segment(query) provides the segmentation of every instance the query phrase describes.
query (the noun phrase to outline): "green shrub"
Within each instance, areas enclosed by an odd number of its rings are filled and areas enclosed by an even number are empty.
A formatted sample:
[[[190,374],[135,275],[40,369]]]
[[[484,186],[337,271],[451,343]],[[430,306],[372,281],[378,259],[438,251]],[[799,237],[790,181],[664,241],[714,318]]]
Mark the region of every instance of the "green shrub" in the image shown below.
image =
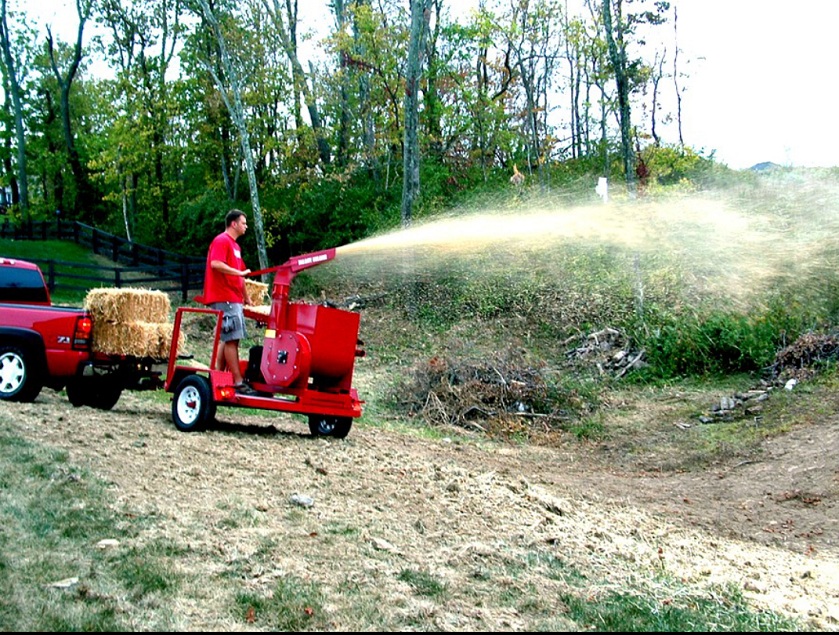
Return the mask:
[[[662,379],[758,371],[770,365],[779,348],[786,342],[795,338],[803,331],[808,320],[806,316],[788,310],[776,303],[761,311],[754,311],[748,315],[717,309],[678,314],[650,311],[643,330],[636,330],[637,345],[646,351],[647,368],[635,374],[642,377]]]

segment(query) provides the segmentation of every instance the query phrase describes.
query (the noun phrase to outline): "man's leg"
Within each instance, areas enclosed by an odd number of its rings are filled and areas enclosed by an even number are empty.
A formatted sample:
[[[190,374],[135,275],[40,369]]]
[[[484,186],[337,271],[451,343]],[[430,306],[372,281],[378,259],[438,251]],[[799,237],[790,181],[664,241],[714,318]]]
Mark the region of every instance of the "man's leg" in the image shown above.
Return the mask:
[[[237,385],[243,383],[243,378],[239,362],[239,340],[232,340],[224,343],[223,354],[224,362],[226,365],[228,370],[233,374],[234,382]]]

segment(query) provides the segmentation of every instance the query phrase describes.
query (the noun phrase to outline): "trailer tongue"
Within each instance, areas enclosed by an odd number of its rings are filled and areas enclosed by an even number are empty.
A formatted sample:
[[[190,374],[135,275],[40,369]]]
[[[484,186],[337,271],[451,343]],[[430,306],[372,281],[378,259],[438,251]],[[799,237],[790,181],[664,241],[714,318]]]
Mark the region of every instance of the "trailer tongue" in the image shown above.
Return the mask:
[[[307,415],[311,435],[344,438],[349,433],[353,419],[362,416],[362,402],[352,384],[355,358],[364,356],[363,344],[358,338],[360,315],[328,306],[289,301],[289,288],[298,272],[335,259],[335,248],[290,258],[285,264],[250,273],[253,276],[274,273],[270,307],[267,314],[246,305],[244,314],[265,328],[262,344],[250,348],[248,361],[241,361],[243,374],[259,395],[253,396],[238,394],[233,387],[233,374],[228,371],[216,370],[220,350],[221,312],[210,309],[181,307],[176,312],[172,342],[178,341],[184,315],[190,313],[206,313],[217,316],[209,368],[179,364],[176,348],[172,346],[164,389],[173,393],[172,417],[176,427],[184,432],[202,429],[213,419],[217,406],[246,407]]]

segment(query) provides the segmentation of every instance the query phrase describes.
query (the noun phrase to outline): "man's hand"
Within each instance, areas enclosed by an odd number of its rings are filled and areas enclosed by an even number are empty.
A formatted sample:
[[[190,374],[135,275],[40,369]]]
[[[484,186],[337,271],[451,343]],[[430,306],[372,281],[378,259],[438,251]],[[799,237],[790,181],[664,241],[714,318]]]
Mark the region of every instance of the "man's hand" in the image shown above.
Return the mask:
[[[217,270],[218,270],[227,275],[231,275],[235,276],[244,277],[251,273],[251,269],[238,270],[228,265],[222,261],[217,260],[213,260],[211,263],[211,268]]]

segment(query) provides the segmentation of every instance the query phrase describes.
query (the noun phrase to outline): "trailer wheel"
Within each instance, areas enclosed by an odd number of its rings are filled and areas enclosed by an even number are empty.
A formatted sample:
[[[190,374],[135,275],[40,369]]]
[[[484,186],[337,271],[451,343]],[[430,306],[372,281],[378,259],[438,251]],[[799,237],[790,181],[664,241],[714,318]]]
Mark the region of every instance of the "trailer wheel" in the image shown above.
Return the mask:
[[[15,346],[0,346],[0,399],[5,400],[24,402],[32,402],[40,392],[43,385],[37,376],[37,370],[30,354]]]
[[[314,437],[321,436],[331,436],[335,438],[342,439],[348,435],[352,425],[352,418],[346,417],[333,417],[321,415],[312,415],[309,419],[309,426],[310,432]]]
[[[216,405],[213,399],[211,387],[207,379],[199,375],[189,375],[181,381],[174,392],[172,410],[174,424],[180,430],[186,432],[203,430],[215,415]]]

